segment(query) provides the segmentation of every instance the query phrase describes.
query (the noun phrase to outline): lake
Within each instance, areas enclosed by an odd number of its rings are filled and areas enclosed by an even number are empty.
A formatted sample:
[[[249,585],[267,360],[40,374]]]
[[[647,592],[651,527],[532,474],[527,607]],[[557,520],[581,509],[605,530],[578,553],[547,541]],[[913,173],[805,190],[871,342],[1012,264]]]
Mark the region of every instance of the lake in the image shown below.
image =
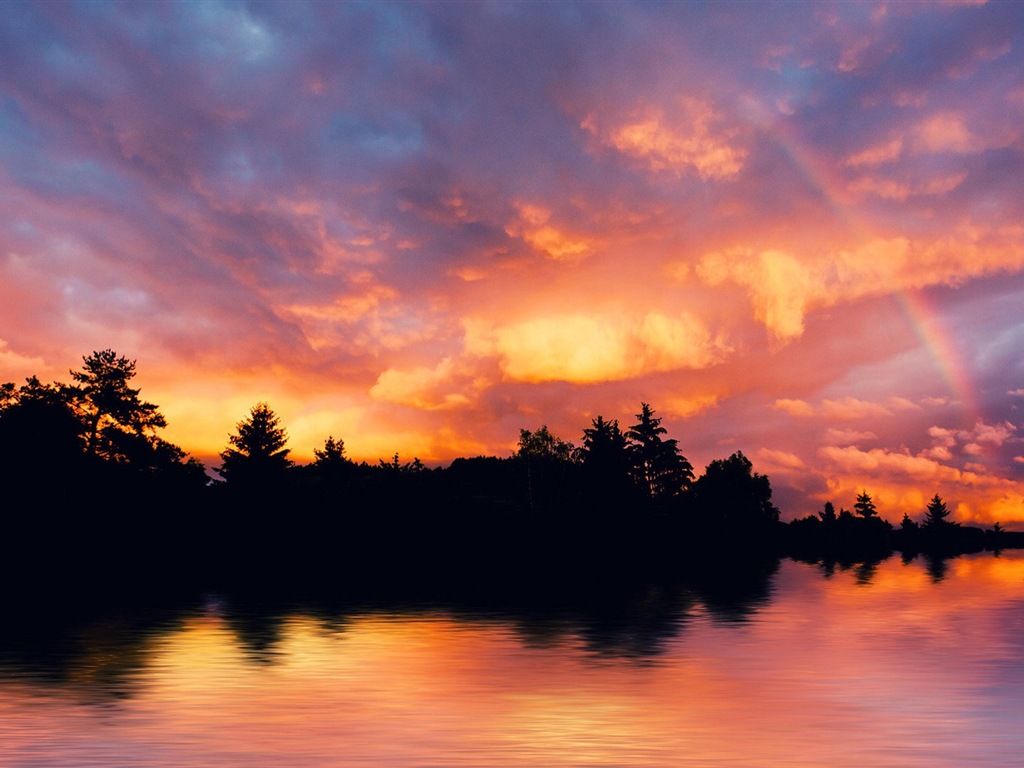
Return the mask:
[[[1016,766],[1024,753],[1024,553],[1017,551],[932,562],[891,558],[879,564],[842,569],[783,560],[748,579],[636,584],[610,595],[555,589],[541,600],[377,597],[239,597],[213,592],[172,599],[109,601],[94,609],[72,601],[35,599],[8,612],[0,642],[0,766],[156,766],[433,766],[815,766]]]

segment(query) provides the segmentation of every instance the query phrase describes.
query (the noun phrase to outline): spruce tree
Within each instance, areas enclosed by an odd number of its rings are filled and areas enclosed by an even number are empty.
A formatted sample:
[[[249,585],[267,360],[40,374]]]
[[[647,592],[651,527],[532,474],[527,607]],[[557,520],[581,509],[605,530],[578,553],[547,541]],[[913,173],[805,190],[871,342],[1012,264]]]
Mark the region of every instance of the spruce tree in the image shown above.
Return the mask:
[[[249,417],[236,425],[236,433],[229,436],[229,447],[220,454],[223,464],[216,471],[230,483],[263,484],[282,477],[284,472],[293,465],[288,456],[287,433],[280,425],[280,420],[265,402],[261,402],[251,408]]]
[[[677,440],[662,438],[668,432],[661,424],[662,419],[654,417],[654,410],[646,403],[641,403],[641,412],[636,414],[637,422],[627,430],[626,437],[630,442],[631,473],[637,486],[650,498],[660,498],[677,496],[693,482],[693,468],[689,461],[679,452]]]
[[[928,504],[926,514],[922,524],[925,529],[934,530],[951,527],[955,524],[947,520],[950,512],[941,497],[936,493]]]

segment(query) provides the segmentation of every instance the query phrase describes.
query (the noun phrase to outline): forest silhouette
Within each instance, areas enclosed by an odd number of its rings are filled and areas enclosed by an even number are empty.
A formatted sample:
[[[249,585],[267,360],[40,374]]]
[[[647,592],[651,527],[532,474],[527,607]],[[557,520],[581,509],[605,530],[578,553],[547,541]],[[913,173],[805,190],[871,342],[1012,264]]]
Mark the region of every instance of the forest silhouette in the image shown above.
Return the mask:
[[[0,469],[6,491],[4,562],[43,570],[55,564],[79,576],[153,574],[181,580],[209,578],[273,582],[298,575],[390,582],[424,575],[455,580],[483,576],[531,584],[595,573],[666,574],[713,560],[737,563],[787,555],[822,564],[878,561],[896,551],[938,557],[1024,545],[1024,534],[957,524],[937,493],[917,521],[906,515],[898,527],[885,520],[865,490],[848,511],[827,502],[820,512],[784,524],[773,501],[770,480],[740,451],[709,463],[699,477],[650,405],[643,402],[628,427],[599,415],[583,430],[579,446],[552,434],[546,425],[520,431],[517,450],[509,457],[481,456],[455,459],[447,467],[427,468],[419,459],[403,460],[399,453],[375,463],[348,459],[343,439],[329,434],[307,465],[291,461],[286,429],[267,402],[257,403],[235,426],[211,478],[202,464],[160,436],[167,419],[132,386],[137,363],[108,349],[88,354],[68,382],[43,383],[36,377],[0,385]]]

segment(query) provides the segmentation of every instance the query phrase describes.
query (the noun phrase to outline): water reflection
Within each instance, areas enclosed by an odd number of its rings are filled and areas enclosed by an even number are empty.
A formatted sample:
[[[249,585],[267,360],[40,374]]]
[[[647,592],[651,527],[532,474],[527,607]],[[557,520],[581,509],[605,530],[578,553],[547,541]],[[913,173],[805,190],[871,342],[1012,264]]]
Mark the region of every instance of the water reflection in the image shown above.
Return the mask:
[[[341,632],[361,614],[391,615],[397,622],[426,614],[449,615],[463,622],[500,622],[527,647],[554,648],[571,638],[586,654],[635,660],[657,656],[683,630],[696,607],[712,621],[737,624],[751,620],[770,600],[778,559],[727,561],[693,570],[685,576],[662,582],[632,581],[592,574],[585,579],[563,581],[458,585],[446,582],[425,587],[422,583],[405,592],[350,585],[298,589],[293,585],[274,589],[238,590],[189,596],[128,592],[51,595],[8,606],[8,623],[0,638],[0,675],[16,675],[44,685],[90,688],[115,696],[126,695],[134,671],[146,665],[154,638],[179,632],[197,615],[221,619],[247,662],[273,665],[288,621],[296,615],[305,616],[334,632]]]
[[[132,765],[183,765],[320,766],[357,765],[422,766],[631,765],[954,766],[1015,764],[1024,744],[1024,555],[946,560],[939,575],[933,562],[893,559],[865,564],[761,563],[742,572],[730,567],[664,583],[549,585],[548,589],[506,590],[488,603],[479,590],[430,589],[430,599],[358,592],[269,596],[223,593],[159,600],[142,612],[134,605],[24,605],[9,611],[0,638],[0,765]]]

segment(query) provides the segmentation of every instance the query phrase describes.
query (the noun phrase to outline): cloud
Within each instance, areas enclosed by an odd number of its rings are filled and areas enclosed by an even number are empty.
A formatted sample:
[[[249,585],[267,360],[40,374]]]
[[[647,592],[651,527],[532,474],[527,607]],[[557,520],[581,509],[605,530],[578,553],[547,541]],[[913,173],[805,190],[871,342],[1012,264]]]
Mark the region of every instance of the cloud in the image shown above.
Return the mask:
[[[846,159],[845,165],[853,167],[868,166],[874,166],[891,162],[899,158],[903,150],[903,140],[899,136],[881,144],[865,149]]]
[[[847,397],[840,400],[823,400],[821,413],[828,420],[851,421],[891,416],[892,412],[886,407],[877,403],[870,402],[851,397]]]
[[[747,150],[735,142],[735,130],[718,128],[723,119],[708,103],[689,98],[681,98],[672,105],[670,117],[662,108],[650,107],[630,116],[609,121],[591,113],[582,121],[581,127],[625,155],[642,161],[651,169],[657,171],[671,171],[678,175],[695,172],[702,180],[724,180],[735,176],[742,170]],[[611,126],[601,127],[609,122]]]
[[[471,403],[475,394],[485,382],[458,370],[455,361],[448,356],[432,368],[421,367],[405,370],[387,369],[380,374],[375,385],[368,392],[374,400],[390,402],[430,411],[459,408]]]
[[[936,444],[946,448],[952,448],[956,443],[956,437],[957,433],[955,430],[951,430],[936,426],[929,428],[928,433]]]
[[[865,484],[864,477],[871,477],[872,493],[877,500],[882,500],[887,508],[880,511],[893,522],[905,513],[918,517],[923,513],[926,498],[933,492],[940,492],[956,511],[955,517],[962,522],[990,524],[997,520],[1018,519],[1024,510],[1024,483],[991,474],[983,465],[969,464],[963,469],[949,466],[928,455],[914,455],[905,450],[895,451],[879,448],[864,450],[851,446],[826,446],[818,450],[829,474],[829,491],[832,496],[843,493],[852,497]]]
[[[712,286],[731,280],[749,287],[757,319],[781,339],[800,336],[804,329],[803,320],[809,304],[823,293],[823,286],[816,285],[816,276],[795,256],[779,251],[765,251],[755,255],[734,250],[723,253],[709,254],[703,258],[697,269],[698,274]]]
[[[782,410],[792,415],[807,418],[823,418],[829,421],[851,421],[891,416],[893,412],[888,408],[877,403],[866,401],[851,397],[847,397],[838,400],[830,399],[823,400],[820,406],[816,407],[802,400],[782,399],[775,401],[774,406],[777,410]]]
[[[505,230],[509,236],[522,238],[533,247],[553,259],[561,261],[572,261],[584,258],[592,252],[595,246],[593,239],[568,234],[549,223],[553,212],[541,206],[521,203],[516,205],[518,217],[506,225]]]
[[[986,443],[995,446],[1001,446],[1014,435],[1017,430],[1016,426],[1009,422],[1004,422],[997,424],[987,424],[980,419],[969,433],[978,443]]]
[[[774,406],[777,409],[798,417],[811,417],[815,415],[815,408],[803,400],[789,399],[780,399],[775,401]]]
[[[0,338],[0,379],[4,382],[13,382],[21,385],[17,380],[41,373],[46,368],[44,360],[39,357],[32,357],[21,355],[10,349],[8,343]]]
[[[962,184],[967,177],[965,172],[949,174],[915,182],[901,181],[879,177],[867,176],[859,178],[848,185],[848,190],[856,195],[869,194],[885,199],[904,201],[913,196],[928,195],[942,195],[952,191]]]
[[[759,461],[763,466],[764,470],[769,472],[774,471],[784,472],[789,471],[806,469],[806,463],[798,456],[789,452],[766,449],[763,448],[758,450],[756,455]]]
[[[946,462],[952,461],[954,457],[952,452],[949,447],[940,445],[939,446],[935,446],[922,452],[923,456],[937,460],[937,461]]]
[[[688,397],[682,397],[670,395],[659,401],[664,412],[670,416],[686,418],[711,409],[719,402],[719,396],[715,394],[707,394]]]
[[[843,430],[830,428],[825,433],[825,439],[830,443],[836,445],[855,445],[859,443],[867,441],[878,440],[878,436],[875,432],[869,431]]]
[[[928,430],[928,434],[932,441],[932,447],[925,453],[934,458],[945,461],[951,461],[958,452],[971,456],[981,456],[1001,447],[1015,436],[1018,427],[1007,421],[995,424],[989,424],[979,419],[971,429],[950,429],[932,425]]]
[[[955,113],[941,113],[929,117],[918,126],[914,138],[914,146],[917,151],[924,152],[941,152],[945,151],[963,153],[973,151],[976,144],[976,139],[966,127],[963,116]]]
[[[936,285],[960,283],[970,278],[1001,271],[1018,270],[1024,267],[1024,248],[1018,249],[1010,244],[1018,242],[1024,247],[1024,232],[1014,232],[1009,239],[997,238],[1000,244],[995,245],[989,234],[974,228],[968,228],[947,237],[930,241],[913,241],[903,236],[866,242],[851,249],[842,249],[808,258],[780,250],[751,251],[745,248],[736,248],[705,254],[697,267],[697,274],[711,287],[731,282],[747,287],[756,319],[780,339],[787,340],[799,337],[804,331],[804,318],[811,310],[851,301],[867,296],[889,294]]]
[[[820,454],[838,468],[847,472],[871,475],[883,471],[909,476],[916,480],[929,480],[943,476],[947,479],[961,479],[962,475],[958,470],[940,464],[936,461],[927,457],[912,455],[908,452],[893,452],[881,449],[862,450],[853,446],[838,447],[826,446],[821,449]]]
[[[580,383],[625,379],[661,371],[706,367],[718,361],[726,349],[694,318],[684,313],[674,317],[652,312],[640,317],[572,314],[541,317],[509,325],[493,325],[481,319],[465,320],[466,350],[474,355],[498,357],[503,374],[514,380],[538,382],[559,380]]]

